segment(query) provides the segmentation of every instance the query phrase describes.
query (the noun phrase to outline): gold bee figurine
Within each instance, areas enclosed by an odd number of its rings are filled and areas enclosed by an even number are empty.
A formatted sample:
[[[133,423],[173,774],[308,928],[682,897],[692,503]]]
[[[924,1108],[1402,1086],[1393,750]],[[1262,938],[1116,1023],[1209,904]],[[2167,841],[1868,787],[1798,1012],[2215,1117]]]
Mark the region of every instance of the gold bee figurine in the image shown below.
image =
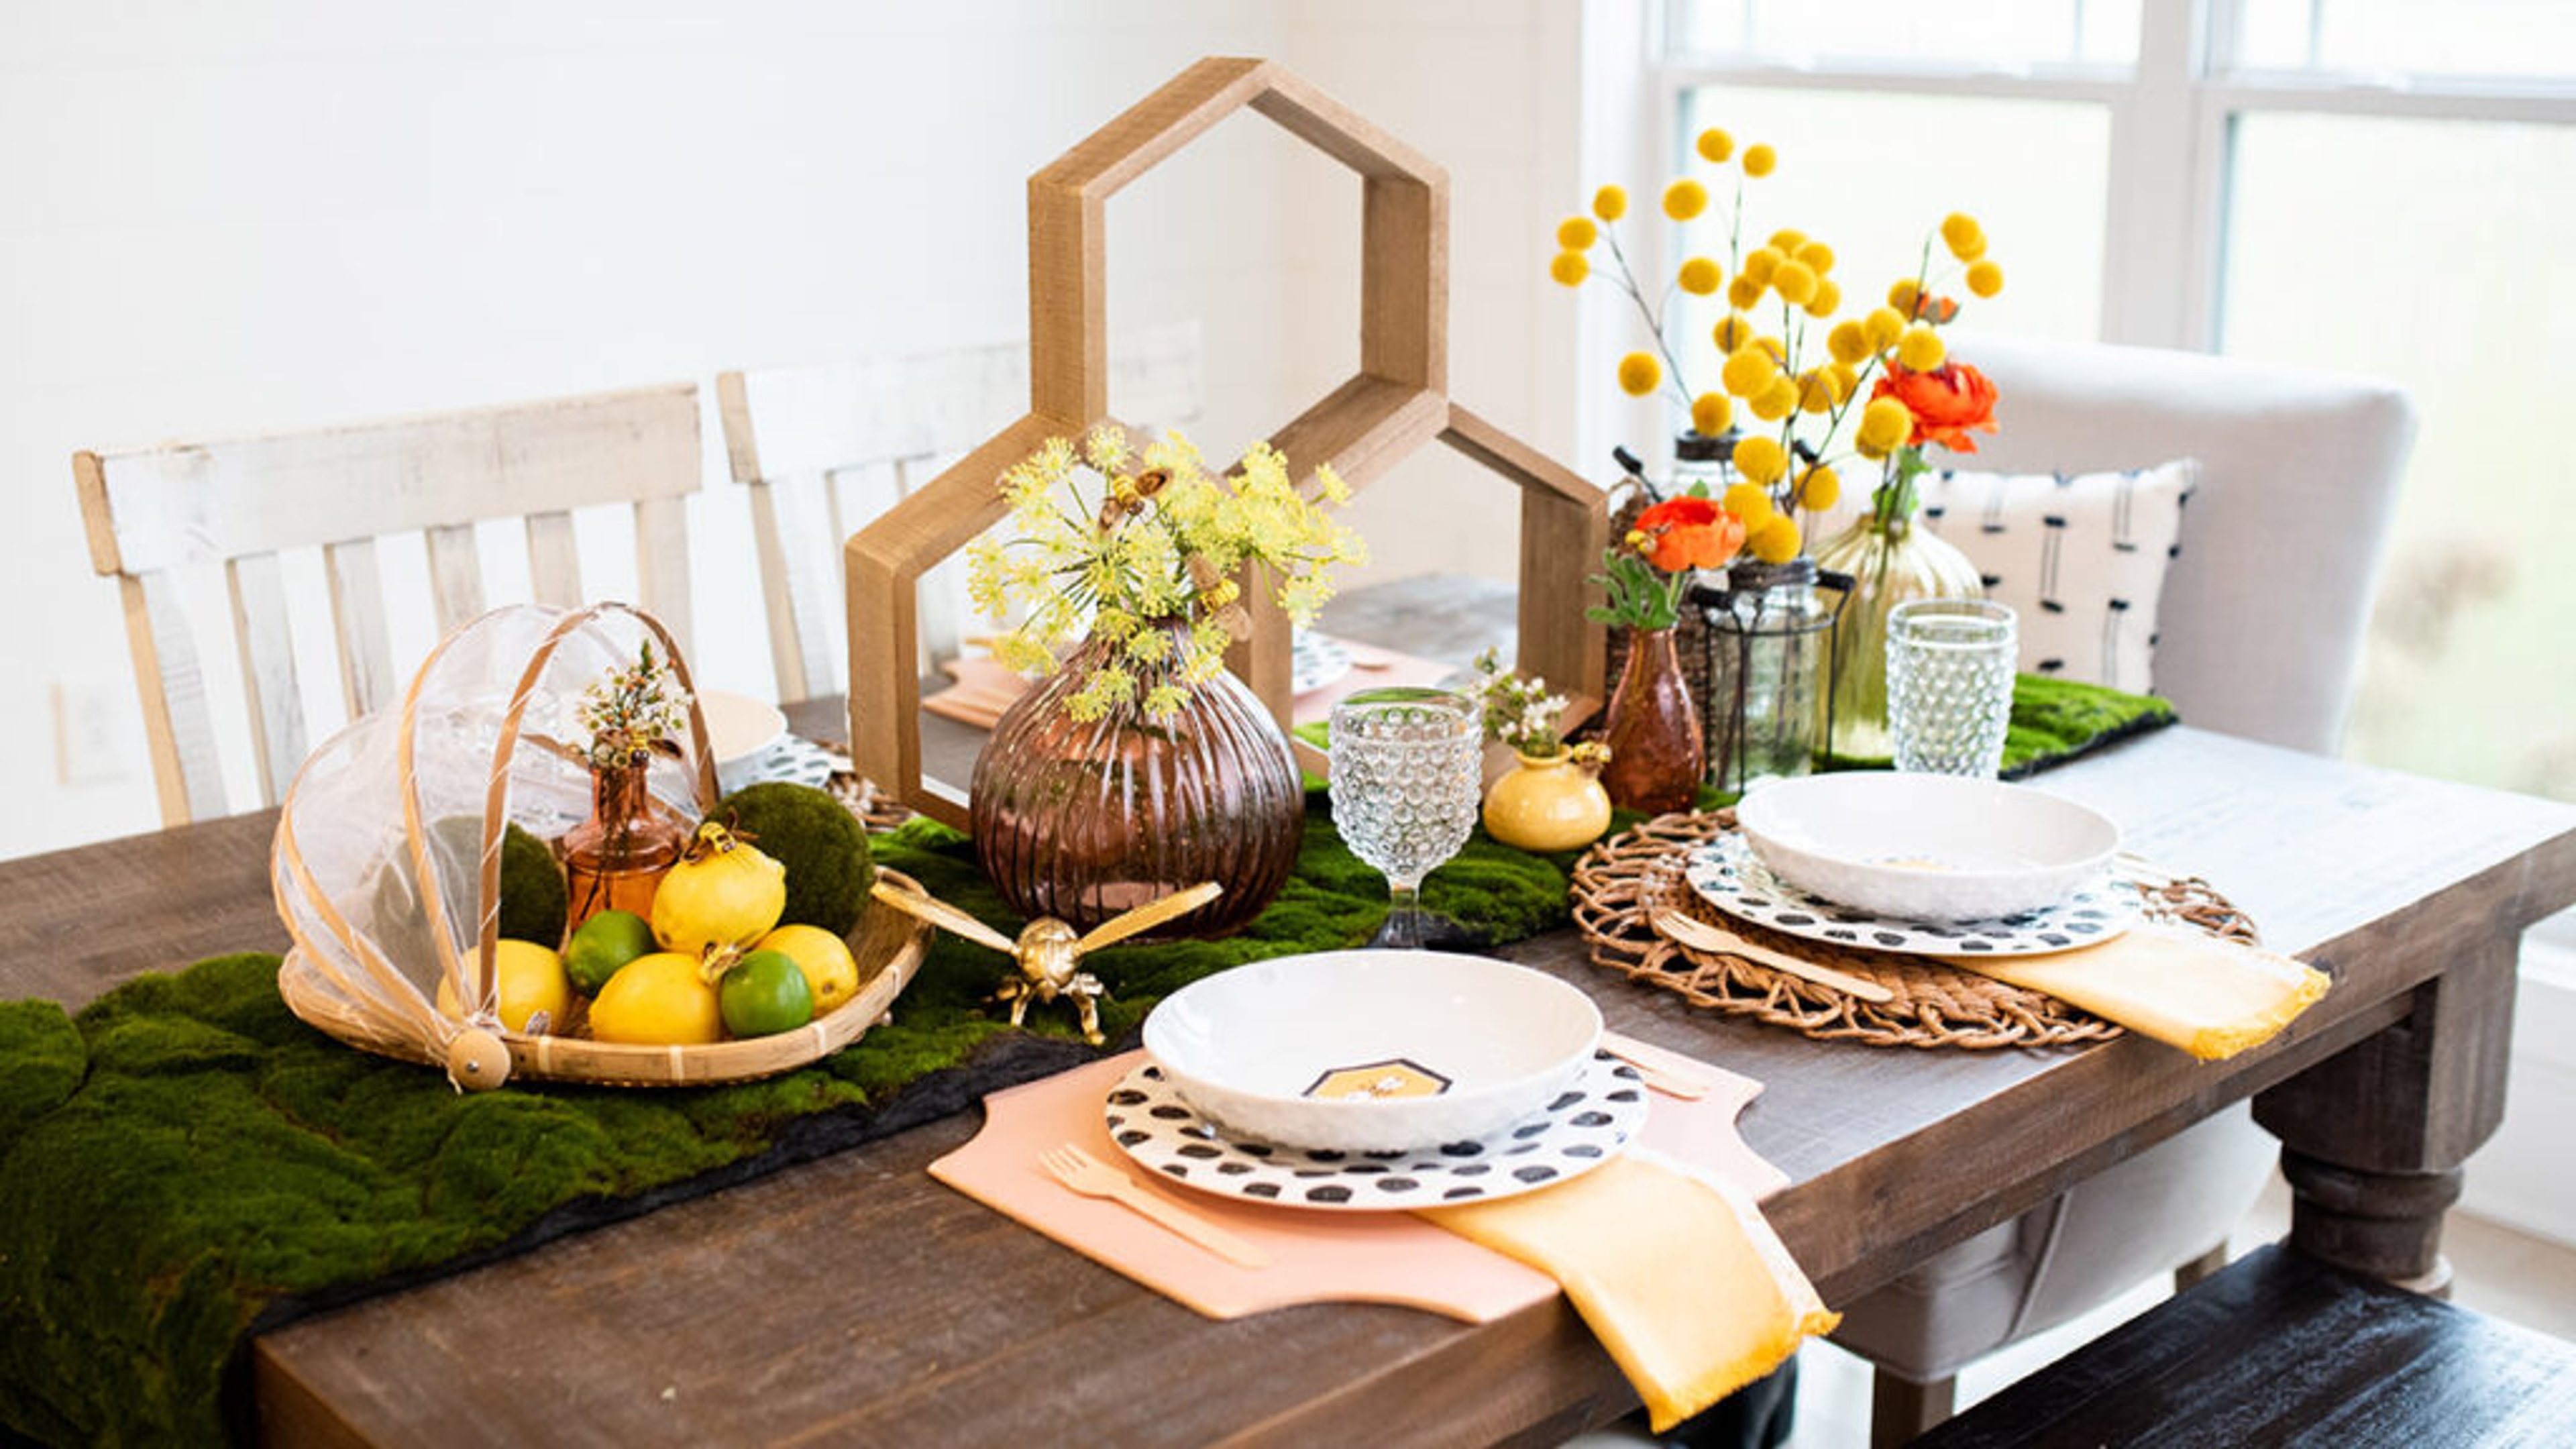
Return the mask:
[[[1069,997],[1076,1003],[1083,1036],[1094,1046],[1105,1042],[1099,1027],[1098,999],[1106,992],[1100,980],[1078,967],[1082,956],[1179,918],[1219,897],[1223,887],[1215,882],[1201,883],[1130,910],[1079,936],[1068,923],[1048,916],[1028,922],[1015,941],[972,916],[925,893],[900,888],[881,878],[872,890],[875,899],[969,940],[1015,958],[1019,973],[1002,981],[993,999],[1010,1004],[1010,1024],[1021,1027],[1031,1000],[1043,1003]]]

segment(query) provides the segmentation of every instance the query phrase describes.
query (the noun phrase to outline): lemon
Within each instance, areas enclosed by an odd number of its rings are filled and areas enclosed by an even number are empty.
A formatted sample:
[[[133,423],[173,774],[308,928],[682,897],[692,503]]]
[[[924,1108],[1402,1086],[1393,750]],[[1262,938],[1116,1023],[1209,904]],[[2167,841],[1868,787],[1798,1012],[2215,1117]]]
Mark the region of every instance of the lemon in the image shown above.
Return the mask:
[[[784,866],[733,835],[722,824],[703,822],[683,859],[669,870],[656,889],[650,916],[654,934],[666,951],[701,957],[710,946],[746,947],[775,927],[785,908]]]
[[[544,1032],[562,1027],[572,998],[562,959],[551,949],[526,941],[504,938],[497,942],[493,969],[498,983],[499,1014],[504,1028],[517,1032]],[[465,1014],[448,982],[442,977],[437,993],[438,1010],[450,1018],[462,1020]],[[534,1026],[529,1023],[542,1013],[544,1021]]]
[[[756,950],[749,953],[723,975],[718,991],[723,1024],[733,1036],[747,1038],[793,1030],[810,1022],[814,1014],[814,998],[798,962],[778,951]]]
[[[813,1014],[817,1017],[828,1014],[856,994],[858,977],[854,956],[842,938],[812,925],[785,925],[760,938],[755,950],[780,952],[793,960],[803,973],[813,998]]]
[[[566,971],[574,988],[585,995],[595,996],[619,968],[658,949],[650,924],[631,912],[611,909],[592,916],[573,933],[564,953]]]
[[[635,1044],[705,1044],[722,1040],[723,1026],[717,990],[703,978],[699,960],[673,951],[646,955],[622,966],[599,992],[590,1009],[590,1031],[597,1040]]]

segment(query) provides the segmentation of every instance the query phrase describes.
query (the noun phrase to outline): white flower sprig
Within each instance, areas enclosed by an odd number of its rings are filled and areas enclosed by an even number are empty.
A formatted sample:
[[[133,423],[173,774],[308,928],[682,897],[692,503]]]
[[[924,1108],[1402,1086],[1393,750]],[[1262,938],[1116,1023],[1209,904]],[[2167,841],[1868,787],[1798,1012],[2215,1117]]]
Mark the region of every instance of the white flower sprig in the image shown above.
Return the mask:
[[[577,721],[589,735],[588,757],[594,766],[606,768],[637,761],[687,728],[690,695],[678,686],[667,661],[657,658],[650,639],[641,644],[635,664],[613,669],[585,690],[578,710]]]

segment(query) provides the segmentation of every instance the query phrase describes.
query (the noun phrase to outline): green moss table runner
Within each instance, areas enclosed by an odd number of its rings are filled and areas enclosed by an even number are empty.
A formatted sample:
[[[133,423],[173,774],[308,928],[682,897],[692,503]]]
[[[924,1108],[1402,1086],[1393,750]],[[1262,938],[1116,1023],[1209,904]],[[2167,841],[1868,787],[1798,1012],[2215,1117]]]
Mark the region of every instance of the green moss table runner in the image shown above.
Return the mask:
[[[248,1427],[247,1346],[254,1334],[316,1310],[465,1268],[958,1111],[992,1090],[1089,1059],[1064,1010],[1034,1009],[1034,1032],[1012,1031],[985,1002],[1004,964],[989,952],[942,938],[886,1025],[849,1051],[770,1081],[698,1089],[626,1090],[553,1086],[458,1096],[436,1072],[355,1052],[294,1019],[276,995],[274,956],[232,955],[121,985],[73,1016],[45,1001],[0,1002],[0,1431],[56,1444],[211,1442]],[[1102,1024],[1113,1037],[1130,1034],[1156,1000],[1187,982],[1252,959],[1364,943],[1385,914],[1385,882],[1344,847],[1318,801],[1292,881],[1252,926],[1230,940],[1114,948],[1086,962],[1112,988]],[[1529,857],[1479,836],[1426,884],[1426,906],[1507,943],[1564,922],[1568,861]],[[2160,702],[2024,679],[2010,760],[2052,759],[2172,716]],[[878,841],[879,858],[998,927],[1016,927],[956,832],[919,820]]]

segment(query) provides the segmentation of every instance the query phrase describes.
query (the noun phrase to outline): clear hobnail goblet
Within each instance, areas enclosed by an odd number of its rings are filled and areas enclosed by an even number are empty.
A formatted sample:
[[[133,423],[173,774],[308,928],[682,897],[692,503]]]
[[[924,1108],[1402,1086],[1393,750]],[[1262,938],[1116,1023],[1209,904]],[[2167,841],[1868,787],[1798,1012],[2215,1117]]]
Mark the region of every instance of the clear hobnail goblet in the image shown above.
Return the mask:
[[[1474,705],[1457,694],[1425,688],[1385,688],[1354,693],[1333,707],[1330,724],[1330,794],[1335,826],[1356,857],[1388,876],[1391,911],[1375,945],[1417,950],[1424,944],[1418,890],[1425,875],[1461,850],[1477,819],[1482,773],[1481,727]]]
[[[1925,599],[1903,603],[1890,612],[1886,648],[1887,699],[1896,770],[1994,779],[1998,773],[2009,724],[2017,662],[2017,621],[2010,607],[1985,600]]]

